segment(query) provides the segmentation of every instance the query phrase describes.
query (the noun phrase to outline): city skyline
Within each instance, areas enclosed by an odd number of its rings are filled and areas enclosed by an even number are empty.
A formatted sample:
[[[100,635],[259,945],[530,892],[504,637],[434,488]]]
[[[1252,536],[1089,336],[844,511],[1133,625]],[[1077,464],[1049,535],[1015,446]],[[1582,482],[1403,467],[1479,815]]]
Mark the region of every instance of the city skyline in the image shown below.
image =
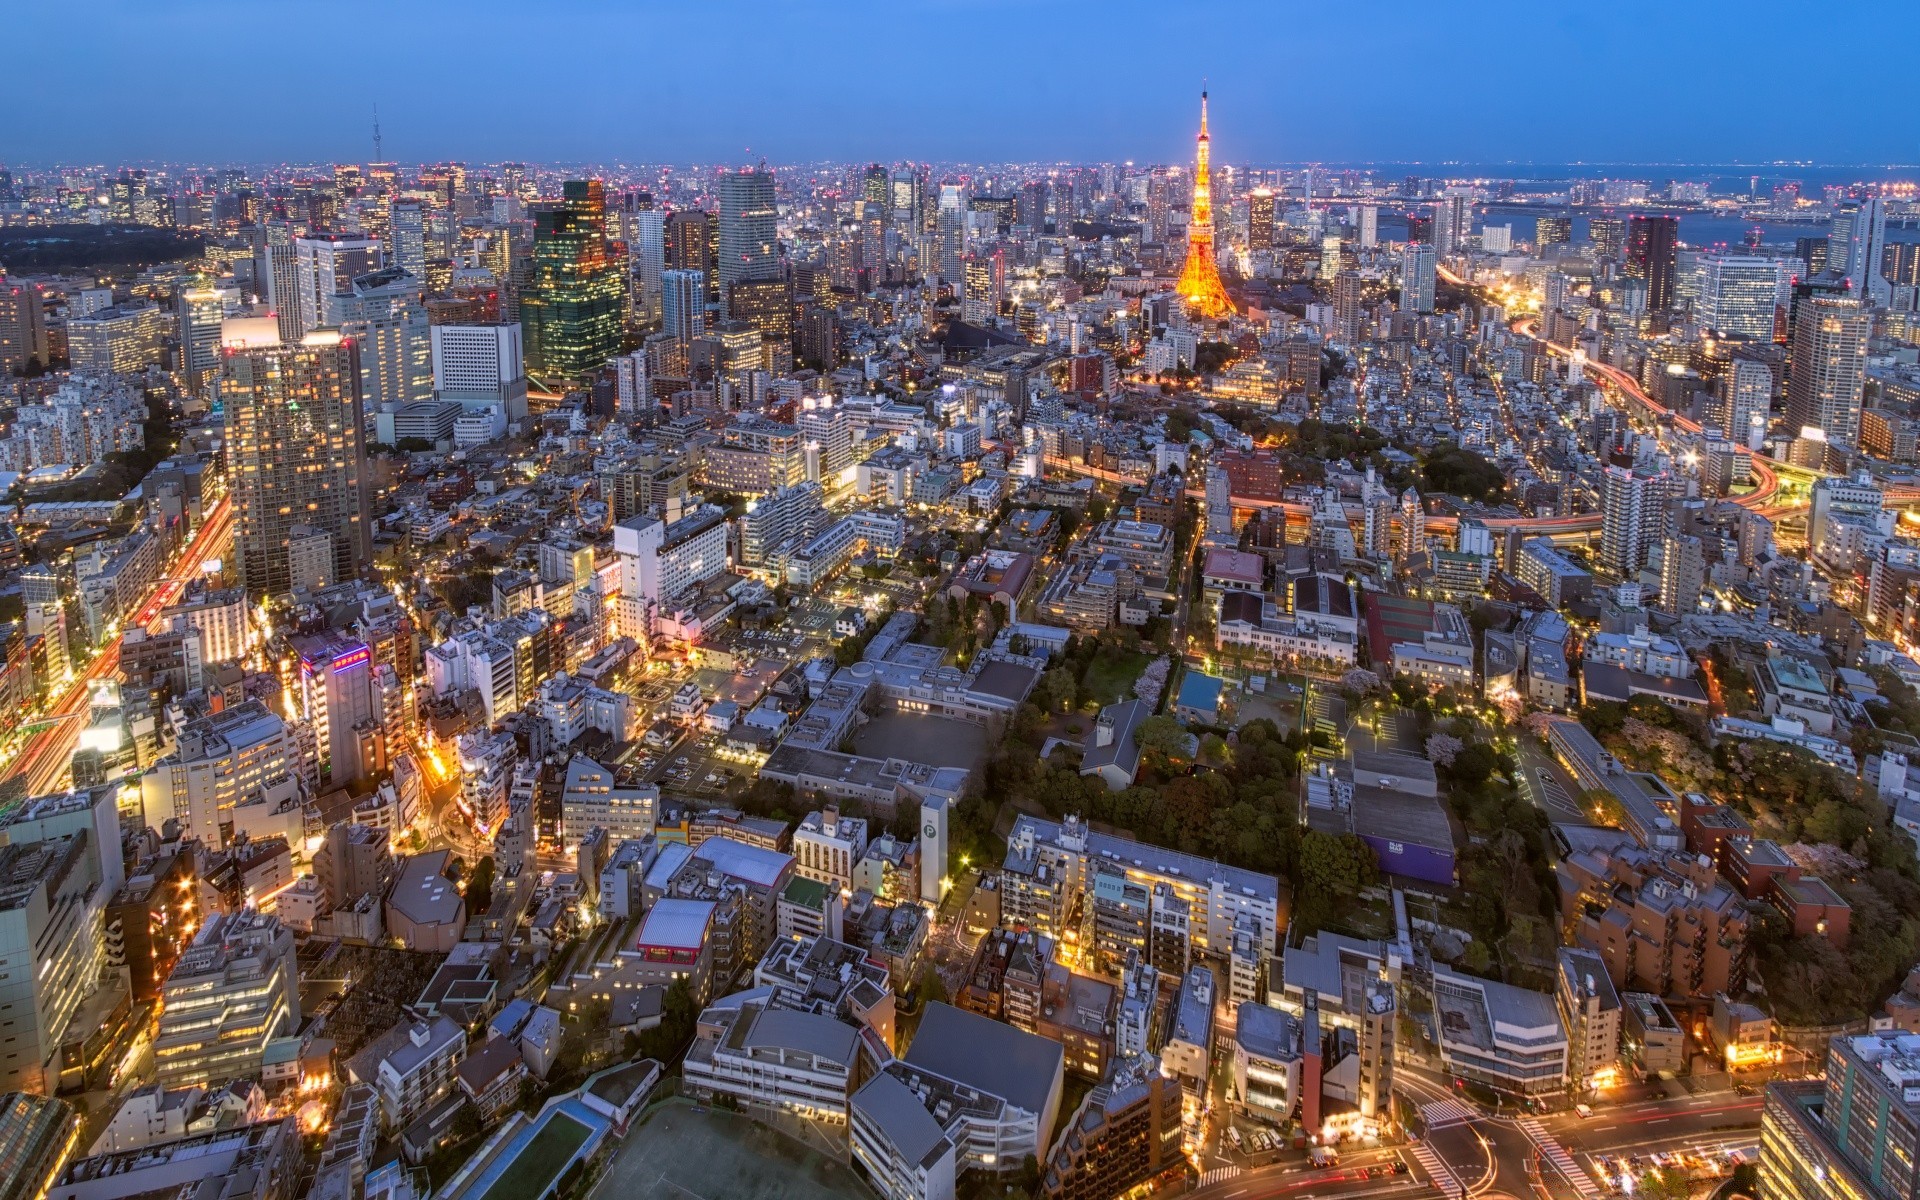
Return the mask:
[[[1195,6],[1182,20],[1206,39],[1204,53],[1136,78],[1129,62],[1161,15],[1138,5],[853,6],[717,4],[691,9],[568,0],[533,19],[497,2],[392,11],[348,8],[334,29],[368,16],[379,35],[357,43],[352,85],[318,89],[250,87],[248,73],[167,71],[164,64],[200,62],[211,30],[252,31],[241,43],[274,45],[272,74],[287,78],[338,71],[340,46],[290,11],[265,13],[224,0],[190,0],[159,15],[126,7],[112,21],[83,23],[78,10],[46,6],[11,18],[18,43],[46,48],[15,67],[23,93],[60,97],[0,136],[10,162],[365,160],[378,107],[389,160],[794,162],[862,158],[958,161],[1181,161],[1191,130],[1179,115],[1204,85],[1235,119],[1215,146],[1220,163],[1339,162],[1879,162],[1912,157],[1891,72],[1821,75],[1818,104],[1807,103],[1799,75],[1772,66],[1758,46],[1813,44],[1828,34],[1817,13],[1783,2],[1551,13],[1492,4],[1458,30],[1436,30],[1412,4],[1378,5],[1359,29],[1338,13],[1292,12],[1285,24],[1236,5]],[[1667,45],[1704,45],[1735,30],[1765,33],[1753,54],[1706,55],[1674,65],[1648,60],[1643,35]],[[1872,3],[1855,15],[1885,45],[1920,30],[1920,13]],[[1606,93],[1609,120],[1572,123],[1582,79]],[[728,71],[712,55],[649,54],[647,48],[726,40]],[[604,71],[559,66],[585,46],[609,47]],[[487,45],[513,46],[493,59],[514,82],[483,84]],[[1422,90],[1444,98],[1457,120],[1430,122]],[[212,121],[179,120],[186,92]]]

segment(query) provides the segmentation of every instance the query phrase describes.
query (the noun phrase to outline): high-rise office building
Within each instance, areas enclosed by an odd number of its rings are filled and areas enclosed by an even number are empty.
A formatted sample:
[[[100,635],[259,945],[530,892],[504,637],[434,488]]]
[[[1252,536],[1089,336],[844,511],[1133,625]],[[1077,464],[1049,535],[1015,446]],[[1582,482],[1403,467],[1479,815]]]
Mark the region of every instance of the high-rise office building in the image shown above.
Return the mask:
[[[1339,273],[1334,279],[1333,302],[1335,333],[1341,340],[1353,341],[1359,339],[1364,318],[1363,309],[1364,283],[1357,271],[1347,270]]]
[[[987,324],[999,315],[1006,293],[1004,255],[998,247],[988,251],[977,252],[966,256],[963,308],[963,320],[973,324]]]
[[[1868,336],[1872,325],[1871,313],[1856,299],[1817,296],[1802,302],[1796,312],[1792,334],[1792,351],[1787,390],[1787,415],[1790,430],[1795,433],[1811,427],[1821,430],[1828,442],[1851,447],[1857,444],[1864,387]]]
[[[1762,438],[1769,421],[1774,379],[1773,371],[1765,361],[1736,350],[1727,369],[1720,377],[1717,394],[1711,413],[1711,420],[1731,442],[1754,449],[1756,424]]]
[[[1270,188],[1256,188],[1249,196],[1248,246],[1251,251],[1272,250],[1275,244],[1276,210],[1276,197]]]
[[[773,172],[764,167],[719,175],[720,228],[719,281],[723,288],[738,281],[768,279],[778,275],[777,218]],[[869,204],[879,213],[885,190],[885,171],[880,167],[880,197],[869,197]]]
[[[1886,217],[1882,200],[1876,197],[1867,199],[1833,214],[1826,267],[1847,279],[1850,294],[1863,300],[1868,307],[1886,306],[1891,297],[1891,286],[1883,275],[1886,241]]]
[[[1432,243],[1438,253],[1447,254],[1458,252],[1471,234],[1471,220],[1472,214],[1471,197],[1460,193],[1441,198],[1432,206],[1433,220],[1433,234]]]
[[[1434,312],[1437,256],[1435,246],[1420,243],[1409,243],[1403,248],[1401,266],[1401,307],[1405,312],[1428,313]]]
[[[1571,240],[1572,225],[1570,217],[1564,216],[1550,215],[1537,218],[1535,238],[1537,252],[1544,252],[1552,246],[1568,244]]]
[[[941,184],[936,215],[937,273],[941,280],[950,284],[963,285],[963,259],[965,240],[966,207],[962,184]]]
[[[1358,212],[1358,243],[1361,248],[1372,248],[1378,246],[1378,220],[1379,210],[1377,205],[1360,205]]]
[[[1636,215],[1630,219],[1626,251],[1625,274],[1645,282],[1647,291],[1647,312],[1664,312],[1672,308],[1675,298],[1677,255],[1677,217]]]
[[[237,288],[199,287],[182,290],[176,301],[182,357],[189,388],[197,395],[205,395],[218,372],[221,325],[226,317],[239,308],[240,298]]]
[[[1622,577],[1631,580],[1646,565],[1649,547],[1660,538],[1665,526],[1665,502],[1673,493],[1673,479],[1664,472],[1648,473],[1621,466],[1608,466],[1604,474],[1600,562]]]
[[[397,200],[392,204],[389,219],[389,233],[392,263],[409,275],[422,281],[426,280],[427,246],[427,208],[423,202],[415,200]]]
[[[1829,1041],[1823,1078],[1768,1084],[1762,1117],[1758,1194],[1764,1198],[1843,1197],[1852,1200],[1892,1200],[1920,1194],[1920,1160],[1912,1148],[1920,1142],[1920,1036],[1896,1029],[1838,1036]]]
[[[1700,256],[1701,277],[1699,315],[1702,325],[1724,336],[1769,341],[1773,338],[1776,314],[1786,279],[1784,264],[1776,258],[1715,250]]]
[[[1621,258],[1626,243],[1627,223],[1625,219],[1613,217],[1596,217],[1589,219],[1588,236],[1597,256],[1617,260]]]
[[[313,233],[294,239],[293,326],[284,332],[285,340],[294,341],[327,323],[327,305],[329,297],[350,292],[353,278],[377,271],[384,265],[382,244],[379,239],[349,233]]]
[[[470,410],[500,405],[510,421],[526,416],[527,381],[525,377],[522,326],[517,322],[432,325],[430,331],[433,388],[435,400],[458,402]]]
[[[660,320],[661,277],[665,267],[665,213],[655,209],[643,209],[628,213],[630,290],[633,318],[641,327],[649,327]]]
[[[358,347],[335,331],[315,331],[296,343],[283,342],[273,318],[237,318],[222,325],[223,354],[219,393],[224,404],[228,468],[237,517],[234,552],[242,584],[251,597],[279,596],[291,589],[289,550],[293,528],[305,525],[327,535],[335,579],[351,579],[371,558],[368,506],[361,472],[365,457]]]
[[[598,180],[566,180],[561,200],[536,209],[531,280],[520,301],[527,367],[530,375],[558,380],[582,378],[601,368],[621,347],[625,290],[624,248],[607,237],[604,185]]]
[[[706,276],[704,271],[672,269],[662,273],[662,332],[670,334],[683,345],[705,334],[707,326],[706,293]]]
[[[354,279],[347,292],[327,297],[326,326],[337,329],[359,349],[364,412],[377,412],[387,405],[406,405],[431,399],[433,387],[430,323],[422,299],[424,280],[406,273],[397,264]]]

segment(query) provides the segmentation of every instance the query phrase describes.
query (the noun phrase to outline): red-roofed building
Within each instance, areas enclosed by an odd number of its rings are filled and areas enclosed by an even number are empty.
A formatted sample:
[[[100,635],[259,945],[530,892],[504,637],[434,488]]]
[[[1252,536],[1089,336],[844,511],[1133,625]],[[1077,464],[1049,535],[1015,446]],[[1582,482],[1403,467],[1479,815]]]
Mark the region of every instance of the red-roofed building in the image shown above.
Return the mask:
[[[1217,601],[1220,596],[1230,592],[1263,593],[1265,580],[1264,561],[1258,554],[1225,548],[1216,548],[1207,551],[1202,568],[1202,578],[1204,593],[1209,600]]]

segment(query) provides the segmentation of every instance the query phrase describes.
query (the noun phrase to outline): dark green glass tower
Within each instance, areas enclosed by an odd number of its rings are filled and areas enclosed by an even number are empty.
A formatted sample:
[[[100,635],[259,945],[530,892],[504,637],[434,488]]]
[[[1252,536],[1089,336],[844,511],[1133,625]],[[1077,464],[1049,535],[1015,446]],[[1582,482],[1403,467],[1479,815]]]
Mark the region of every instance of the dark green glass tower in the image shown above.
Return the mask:
[[[601,368],[621,347],[625,290],[624,245],[608,240],[603,186],[600,180],[566,181],[561,202],[542,205],[536,210],[531,282],[521,301],[527,373],[549,383],[581,378]]]

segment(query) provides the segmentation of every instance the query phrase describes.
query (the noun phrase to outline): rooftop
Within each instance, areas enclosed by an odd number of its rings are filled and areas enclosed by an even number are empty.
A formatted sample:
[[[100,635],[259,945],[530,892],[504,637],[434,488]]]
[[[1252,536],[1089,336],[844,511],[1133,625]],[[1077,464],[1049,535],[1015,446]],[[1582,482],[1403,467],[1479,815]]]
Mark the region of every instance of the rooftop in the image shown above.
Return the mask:
[[[1060,1043],[943,1003],[929,1003],[905,1059],[907,1063],[999,1097],[1028,1112],[1043,1115],[1063,1073],[1064,1049]]]

